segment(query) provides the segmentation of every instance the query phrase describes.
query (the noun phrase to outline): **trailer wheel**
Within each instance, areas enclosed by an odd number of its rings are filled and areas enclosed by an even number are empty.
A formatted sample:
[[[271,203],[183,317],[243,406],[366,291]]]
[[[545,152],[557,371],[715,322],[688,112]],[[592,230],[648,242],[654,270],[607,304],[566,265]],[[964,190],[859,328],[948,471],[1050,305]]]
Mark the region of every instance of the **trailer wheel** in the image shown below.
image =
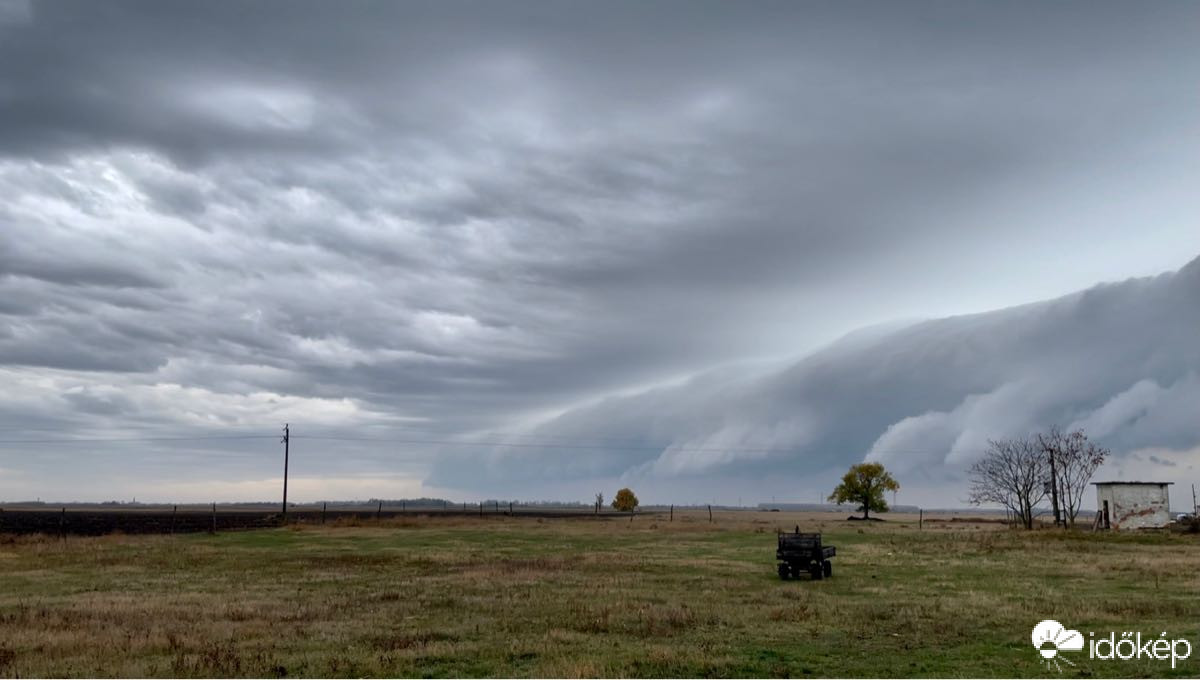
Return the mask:
[[[790,570],[787,563],[780,563],[778,566],[778,571],[779,577],[783,580],[787,580],[790,574]]]
[[[823,576],[823,572],[822,567],[820,563],[813,563],[810,567],[810,573],[813,580],[822,580]]]
[[[823,576],[827,578],[832,577],[832,563],[828,560],[823,560],[822,566]]]

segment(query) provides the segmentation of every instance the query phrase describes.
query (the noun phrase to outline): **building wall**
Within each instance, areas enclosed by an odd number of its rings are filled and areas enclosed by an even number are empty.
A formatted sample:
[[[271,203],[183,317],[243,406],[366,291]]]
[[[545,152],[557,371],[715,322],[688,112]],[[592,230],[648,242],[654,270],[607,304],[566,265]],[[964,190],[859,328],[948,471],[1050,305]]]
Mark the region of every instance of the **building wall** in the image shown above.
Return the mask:
[[[1124,530],[1166,527],[1170,522],[1168,487],[1164,485],[1150,484],[1097,485],[1098,508],[1102,513],[1105,501],[1108,501],[1111,527],[1116,530]]]

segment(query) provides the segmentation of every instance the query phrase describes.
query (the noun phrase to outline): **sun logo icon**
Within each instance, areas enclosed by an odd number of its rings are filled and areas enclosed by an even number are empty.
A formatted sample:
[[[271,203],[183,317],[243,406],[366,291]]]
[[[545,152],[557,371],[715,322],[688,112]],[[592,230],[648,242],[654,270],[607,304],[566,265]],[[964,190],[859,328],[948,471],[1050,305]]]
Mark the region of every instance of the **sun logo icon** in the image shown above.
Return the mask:
[[[1072,666],[1076,665],[1058,653],[1065,651],[1079,651],[1083,649],[1084,641],[1082,634],[1076,630],[1066,629],[1062,624],[1055,620],[1043,620],[1036,625],[1032,632],[1032,641],[1042,660],[1048,668],[1053,667],[1061,673],[1062,669],[1060,662]]]

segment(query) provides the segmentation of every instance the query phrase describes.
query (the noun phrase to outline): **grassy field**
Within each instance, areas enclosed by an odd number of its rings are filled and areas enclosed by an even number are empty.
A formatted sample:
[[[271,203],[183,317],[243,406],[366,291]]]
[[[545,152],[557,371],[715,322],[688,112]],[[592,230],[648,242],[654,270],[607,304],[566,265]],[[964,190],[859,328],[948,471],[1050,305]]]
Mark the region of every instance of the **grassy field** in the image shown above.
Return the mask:
[[[1105,535],[1010,531],[992,524],[928,523],[922,531],[904,517],[867,525],[792,513],[720,513],[711,525],[706,516],[638,517],[635,521],[431,518],[188,536],[0,537],[0,676],[1041,676],[1059,674],[1041,665],[1029,639],[1033,624],[1050,617],[1083,631],[1132,631],[1190,639],[1198,654],[1172,670],[1168,661],[1098,661],[1076,654],[1068,676],[1197,676],[1200,666],[1200,540],[1186,535]],[[839,551],[831,580],[780,582],[774,571],[774,531],[797,523],[822,530]]]

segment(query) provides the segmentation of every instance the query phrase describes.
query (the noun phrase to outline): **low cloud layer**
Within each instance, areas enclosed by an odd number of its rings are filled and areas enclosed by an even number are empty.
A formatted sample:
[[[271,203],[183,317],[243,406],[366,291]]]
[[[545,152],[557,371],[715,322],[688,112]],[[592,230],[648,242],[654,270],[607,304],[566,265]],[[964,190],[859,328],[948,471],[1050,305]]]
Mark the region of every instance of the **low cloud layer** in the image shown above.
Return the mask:
[[[616,431],[628,438],[601,455],[497,449],[480,478],[526,477],[533,468],[542,479],[607,478],[677,494],[704,480],[729,479],[735,491],[814,500],[851,463],[864,459],[883,462],[924,501],[956,506],[965,494],[964,472],[987,448],[989,439],[1028,435],[1054,425],[1083,429],[1116,454],[1100,475],[1107,478],[1152,478],[1182,482],[1198,474],[1192,450],[1200,446],[1200,426],[1194,414],[1200,401],[1200,262],[1199,258],[1177,273],[1099,286],[1058,299],[994,312],[861,331],[799,361],[774,367],[713,372],[675,386],[608,400],[563,414],[530,432],[539,437],[589,441]],[[436,480],[463,474],[453,465]]]
[[[1070,416],[1141,443],[1120,421],[1141,408],[1162,412],[1195,395],[1182,373],[1119,371],[1035,357],[1034,343],[982,363],[904,374],[918,350],[846,377],[862,356],[843,344],[793,363],[847,331],[881,321],[947,316],[1053,297],[1097,282],[1173,270],[1198,252],[1196,40],[1197,6],[1163,2],[1150,11],[1118,3],[990,4],[469,3],[0,2],[0,385],[0,498],[100,498],[141,487],[140,497],[225,494],[243,481],[278,479],[277,428],[294,423],[300,473],[315,479],[394,479],[463,496],[584,497],[628,474],[680,480],[662,498],[762,496],[762,479],[861,458],[881,436],[921,450],[969,450],[983,426],[1027,425],[1010,404],[1061,404],[1057,371],[1080,391],[1104,378],[1091,409]],[[531,430],[573,438],[574,448],[548,463],[535,445],[496,458],[490,443]],[[964,321],[946,321],[945,355],[984,357],[992,337],[957,344]],[[604,446],[609,440],[678,444],[667,452]],[[855,392],[873,381],[910,384],[895,395]],[[780,447],[810,451],[802,467],[779,457]],[[1173,432],[1167,414],[1138,427]],[[851,341],[869,346],[879,329]]]

